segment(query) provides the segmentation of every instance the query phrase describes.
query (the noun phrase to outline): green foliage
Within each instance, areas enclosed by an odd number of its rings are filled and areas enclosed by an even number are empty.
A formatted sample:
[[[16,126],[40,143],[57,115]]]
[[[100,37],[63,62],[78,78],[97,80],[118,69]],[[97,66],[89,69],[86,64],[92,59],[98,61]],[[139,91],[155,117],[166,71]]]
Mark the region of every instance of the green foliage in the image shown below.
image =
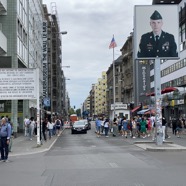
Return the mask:
[[[76,112],[77,116],[81,116],[81,109],[80,108],[76,110]]]
[[[70,108],[69,111],[69,115],[76,114],[75,110],[72,108]]]

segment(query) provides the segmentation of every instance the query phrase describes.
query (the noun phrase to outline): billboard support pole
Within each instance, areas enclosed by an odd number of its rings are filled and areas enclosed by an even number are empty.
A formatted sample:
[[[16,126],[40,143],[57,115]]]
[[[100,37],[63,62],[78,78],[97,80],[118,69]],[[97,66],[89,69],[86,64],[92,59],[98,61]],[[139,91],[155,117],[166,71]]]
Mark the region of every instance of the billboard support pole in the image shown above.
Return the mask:
[[[154,79],[155,87],[154,85],[155,91],[155,101],[156,115],[155,119],[156,125],[156,144],[158,145],[162,145],[163,143],[163,138],[162,121],[162,104],[161,87],[161,69],[160,58],[156,58],[154,62]]]
[[[40,113],[40,100],[39,91],[40,93],[39,84],[39,70],[37,67],[36,71],[38,82],[37,87],[37,91],[36,89],[37,93],[37,146],[39,147],[41,145],[40,136],[40,116],[41,118]]]

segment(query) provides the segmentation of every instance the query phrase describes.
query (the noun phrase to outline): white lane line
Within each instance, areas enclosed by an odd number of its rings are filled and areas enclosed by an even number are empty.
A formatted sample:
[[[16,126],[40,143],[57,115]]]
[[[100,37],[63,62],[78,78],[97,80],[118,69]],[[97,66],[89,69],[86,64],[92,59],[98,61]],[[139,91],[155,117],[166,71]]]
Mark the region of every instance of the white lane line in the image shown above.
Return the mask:
[[[109,165],[113,168],[118,168],[119,166],[115,163],[109,163]]]

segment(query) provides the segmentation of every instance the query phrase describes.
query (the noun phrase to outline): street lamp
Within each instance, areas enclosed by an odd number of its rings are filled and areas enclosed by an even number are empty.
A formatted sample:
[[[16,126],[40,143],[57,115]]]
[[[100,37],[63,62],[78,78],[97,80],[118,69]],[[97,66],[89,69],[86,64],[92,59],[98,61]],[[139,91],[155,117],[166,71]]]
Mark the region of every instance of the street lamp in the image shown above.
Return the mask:
[[[64,35],[67,34],[67,31],[62,31],[58,33]]]
[[[53,65],[52,67],[53,63],[51,66],[51,120],[53,116],[54,107],[53,102],[53,91],[52,93],[53,89],[53,72],[54,74],[53,69]],[[53,34],[56,34],[52,36],[55,37],[56,41],[56,46],[54,46],[58,49],[56,50],[57,54],[55,55],[58,55],[59,50],[62,51],[62,48],[57,48],[58,46],[58,41],[61,40],[59,37],[60,34],[64,35],[67,34],[67,31],[63,31],[59,32],[53,32]],[[61,67],[61,61],[60,64],[60,69],[59,68],[55,70],[57,71],[60,70],[60,71],[62,70]],[[70,68],[70,66],[67,66],[67,68]],[[59,92],[57,93],[61,95],[61,93]],[[62,61],[62,58],[61,59]]]

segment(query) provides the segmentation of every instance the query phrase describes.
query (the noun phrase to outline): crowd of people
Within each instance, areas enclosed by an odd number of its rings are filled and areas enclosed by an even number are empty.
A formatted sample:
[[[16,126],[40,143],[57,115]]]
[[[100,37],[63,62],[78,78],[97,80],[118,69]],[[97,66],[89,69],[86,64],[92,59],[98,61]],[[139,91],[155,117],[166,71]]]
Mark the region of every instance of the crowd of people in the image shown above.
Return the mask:
[[[52,139],[50,138],[55,135],[59,136],[59,133],[63,126],[63,120],[61,118],[55,117],[51,119],[45,118],[42,121],[42,126],[41,124],[42,129],[41,130],[41,135],[39,136],[43,136],[44,141],[47,141],[47,137],[48,139]],[[24,134],[26,138],[28,136],[31,141],[33,137],[35,135],[37,135],[37,121],[33,119],[35,118],[33,117],[32,116],[29,120],[27,116],[26,116],[24,120],[24,125],[25,129]]]
[[[105,135],[105,137],[108,137],[108,132],[110,131],[111,132],[113,137],[120,135],[126,138],[130,137],[133,138],[145,138],[150,137],[154,142],[156,138],[156,133],[157,128],[156,127],[155,116],[153,115],[149,116],[151,117],[139,116],[139,115],[129,119],[128,120],[125,116],[120,118],[121,117],[114,118],[113,121],[110,120],[106,118],[98,117],[95,122],[96,127],[96,131],[97,137],[100,137],[101,135]],[[182,133],[182,128],[186,128],[186,124],[184,119],[179,118],[177,119],[173,118],[171,122],[172,123],[171,125],[173,133],[174,134],[179,138]],[[168,124],[165,118],[166,117],[162,117],[162,125],[163,141],[165,142],[166,138],[170,138],[170,137],[167,132],[168,126]]]

